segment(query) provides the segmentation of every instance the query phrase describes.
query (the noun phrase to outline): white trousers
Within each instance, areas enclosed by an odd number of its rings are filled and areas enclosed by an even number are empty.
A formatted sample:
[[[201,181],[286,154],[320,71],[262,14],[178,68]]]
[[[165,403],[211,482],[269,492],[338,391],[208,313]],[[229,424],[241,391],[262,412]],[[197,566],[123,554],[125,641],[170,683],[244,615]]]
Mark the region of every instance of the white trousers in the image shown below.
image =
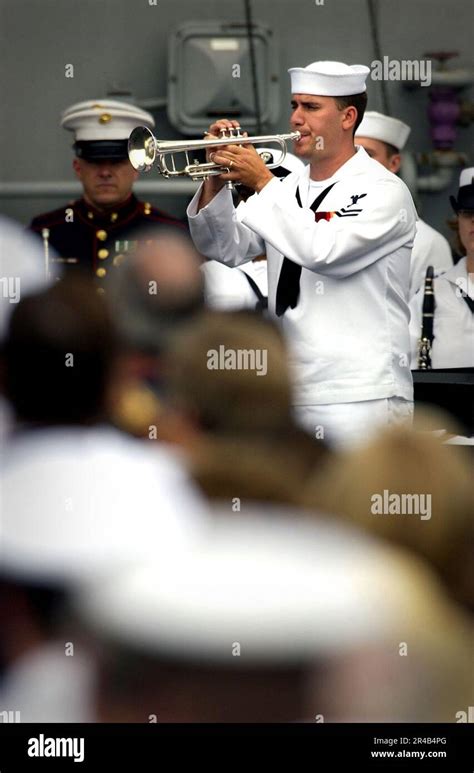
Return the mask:
[[[295,420],[314,437],[323,439],[337,449],[350,448],[365,444],[376,433],[379,428],[393,424],[402,423],[411,426],[413,418],[413,402],[397,397],[383,399],[335,404],[294,406]]]

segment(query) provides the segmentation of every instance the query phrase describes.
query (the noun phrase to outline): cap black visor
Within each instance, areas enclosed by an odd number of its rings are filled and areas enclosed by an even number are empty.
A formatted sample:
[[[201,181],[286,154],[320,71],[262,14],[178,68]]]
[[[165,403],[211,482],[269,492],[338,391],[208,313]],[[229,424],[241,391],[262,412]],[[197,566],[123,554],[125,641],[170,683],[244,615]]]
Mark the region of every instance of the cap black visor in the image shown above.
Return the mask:
[[[114,160],[118,161],[128,159],[128,139],[123,140],[111,140],[89,141],[79,141],[74,144],[75,153],[77,157],[89,161],[109,161]]]

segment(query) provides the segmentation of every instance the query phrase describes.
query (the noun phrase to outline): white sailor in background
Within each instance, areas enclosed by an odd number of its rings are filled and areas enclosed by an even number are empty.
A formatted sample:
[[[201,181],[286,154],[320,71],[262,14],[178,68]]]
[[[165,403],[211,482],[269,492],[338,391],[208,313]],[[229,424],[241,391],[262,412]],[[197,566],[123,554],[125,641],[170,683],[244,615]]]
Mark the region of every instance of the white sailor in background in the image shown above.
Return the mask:
[[[305,68],[290,69],[292,98],[291,128],[302,136],[294,145],[294,153],[309,164],[301,174],[292,173],[282,181],[276,179],[251,146],[230,145],[212,154],[212,161],[230,168],[230,172],[205,181],[187,209],[191,234],[201,254],[235,267],[265,252],[268,264],[269,314],[277,316],[287,340],[295,385],[294,409],[301,425],[336,444],[363,443],[376,427],[398,421],[410,421],[413,410],[413,386],[409,363],[409,319],[408,296],[410,260],[416,225],[416,211],[406,184],[369,157],[363,148],[355,148],[353,135],[365,111],[367,66],[318,61]],[[234,210],[231,194],[225,187],[225,180],[243,183],[256,192]],[[218,137],[220,129],[238,126],[237,122],[223,119],[210,126],[210,133]]]
[[[356,143],[362,146],[370,156],[396,175],[399,171],[401,164],[401,153],[412,129],[405,123],[398,119],[373,111],[367,111],[364,116],[363,120],[356,132]],[[427,267],[431,264],[437,271],[449,269],[453,264],[451,249],[449,243],[445,237],[421,219],[417,219],[417,230],[411,256],[409,297],[411,298],[423,283]]]
[[[432,369],[445,368],[474,367],[474,166],[461,172],[457,198],[451,196],[450,200],[456,214],[459,240],[465,251],[465,255],[451,268],[443,273],[436,275],[433,282],[434,302],[434,313],[430,356]],[[412,355],[411,365],[414,370],[419,367],[419,343],[423,324],[422,313],[424,302],[424,289],[422,286],[410,303],[411,317],[410,328]]]
[[[231,268],[216,260],[209,260],[200,266],[205,279],[205,295],[206,305],[214,309],[225,310],[251,309],[263,312],[268,308],[268,287],[266,254],[263,254],[237,268]],[[284,160],[272,173],[282,180],[292,172],[301,173],[304,169],[304,163],[291,153],[286,153]],[[261,154],[269,154],[271,164],[278,158],[281,151],[268,147],[259,147],[257,151]],[[254,191],[243,186],[237,186],[238,202],[245,201]]]

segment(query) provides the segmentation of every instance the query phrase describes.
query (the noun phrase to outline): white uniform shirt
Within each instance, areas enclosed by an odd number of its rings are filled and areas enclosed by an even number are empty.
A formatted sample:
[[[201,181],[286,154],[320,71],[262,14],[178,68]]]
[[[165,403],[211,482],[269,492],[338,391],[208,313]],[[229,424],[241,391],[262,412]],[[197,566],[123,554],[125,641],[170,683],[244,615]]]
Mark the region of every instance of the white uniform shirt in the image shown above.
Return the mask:
[[[379,399],[397,396],[409,400],[414,397],[409,361],[409,319],[408,298],[410,257],[415,231],[416,213],[410,193],[403,182],[359,149],[330,179],[312,183],[309,195],[309,166],[299,175],[292,173],[282,181],[274,179],[234,211],[230,192],[225,188],[197,214],[199,190],[188,207],[191,235],[199,250],[210,258],[235,266],[265,252],[267,256],[270,314],[274,313],[278,280],[284,255],[302,267],[299,302],[294,309],[289,308],[279,320],[288,341],[296,388],[295,405],[327,404]],[[314,213],[303,206],[333,182],[336,183],[319,207],[331,219],[315,222]],[[297,186],[303,205],[300,209],[295,197]]]
[[[467,270],[467,258],[463,257],[456,265],[434,279],[433,285],[435,301],[434,323],[433,328],[434,337],[431,354],[432,368],[474,367],[474,314],[462,296],[464,291],[474,302],[474,277],[469,281]],[[418,344],[421,334],[423,295],[423,286],[414,297],[410,304],[411,317],[410,326],[412,353],[412,368],[417,368]]]
[[[417,220],[417,229],[414,243],[412,251],[410,273],[410,286],[409,297],[412,298],[417,291],[424,283],[427,266],[432,265],[436,272],[445,271],[453,266],[453,262],[451,250],[447,239],[421,219]]]
[[[217,261],[213,260],[204,263],[201,267],[205,283],[205,297],[206,303],[210,308],[222,310],[255,309],[258,298],[244,274],[250,276],[256,284],[264,297],[268,297],[268,285],[266,260],[261,260],[256,262],[250,261],[241,268],[231,268]]]
[[[76,645],[74,649],[74,656],[65,657],[65,642],[48,641],[21,653],[9,667],[2,682],[0,692],[0,712],[9,707],[19,712],[19,720],[23,723],[81,723],[97,721],[94,706],[95,667],[91,658]]]

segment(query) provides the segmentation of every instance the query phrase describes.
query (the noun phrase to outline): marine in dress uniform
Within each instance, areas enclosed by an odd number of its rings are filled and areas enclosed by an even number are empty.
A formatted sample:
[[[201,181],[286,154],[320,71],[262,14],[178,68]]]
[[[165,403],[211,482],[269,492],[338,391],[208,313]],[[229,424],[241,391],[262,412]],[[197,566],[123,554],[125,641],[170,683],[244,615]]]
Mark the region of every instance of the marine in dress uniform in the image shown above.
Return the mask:
[[[356,132],[356,143],[364,147],[370,156],[394,173],[399,171],[401,163],[401,158],[400,154],[404,147],[411,131],[410,127],[400,120],[374,111],[369,111],[364,114],[364,118]],[[427,267],[432,264],[437,271],[446,271],[454,265],[448,240],[422,219],[417,219],[417,229],[411,256],[409,297],[411,298],[423,283]]]
[[[132,191],[132,186],[138,175],[129,162],[127,149],[129,133],[138,125],[154,128],[154,118],[147,112],[128,103],[112,100],[93,100],[72,105],[62,115],[61,126],[74,133],[74,168],[85,190],[81,198],[58,209],[34,218],[29,227],[53,247],[66,271],[81,269],[93,274],[101,287],[105,284],[111,271],[119,267],[136,244],[138,234],[149,227],[166,226],[183,228],[183,224],[171,216],[136,198]]]
[[[457,198],[451,197],[452,206],[457,215],[460,240],[466,250],[466,255],[448,270],[435,275],[433,282],[434,301],[433,336],[430,355],[432,369],[449,368],[474,367],[474,166],[461,172],[458,194]],[[412,368],[418,368],[419,342],[421,336],[423,299],[424,294],[422,286],[410,303],[411,316],[410,327],[412,354]]]
[[[400,420],[409,422],[413,411],[413,386],[409,363],[409,324],[408,293],[411,250],[415,233],[416,213],[411,196],[404,182],[371,159],[362,147],[354,148],[353,134],[358,112],[346,95],[363,105],[368,67],[334,62],[317,62],[307,67],[290,69],[293,99],[291,126],[303,135],[295,145],[295,154],[311,163],[301,174],[292,173],[281,182],[272,176],[251,148],[231,146],[212,155],[214,162],[229,166],[231,171],[220,176],[220,182],[206,181],[187,208],[191,234],[200,252],[234,267],[266,251],[268,264],[269,312],[278,318],[287,339],[295,384],[296,415],[312,434],[323,427],[325,438],[343,444],[362,442],[376,426]],[[230,194],[222,183],[227,179],[243,181],[257,192],[234,210]]]

